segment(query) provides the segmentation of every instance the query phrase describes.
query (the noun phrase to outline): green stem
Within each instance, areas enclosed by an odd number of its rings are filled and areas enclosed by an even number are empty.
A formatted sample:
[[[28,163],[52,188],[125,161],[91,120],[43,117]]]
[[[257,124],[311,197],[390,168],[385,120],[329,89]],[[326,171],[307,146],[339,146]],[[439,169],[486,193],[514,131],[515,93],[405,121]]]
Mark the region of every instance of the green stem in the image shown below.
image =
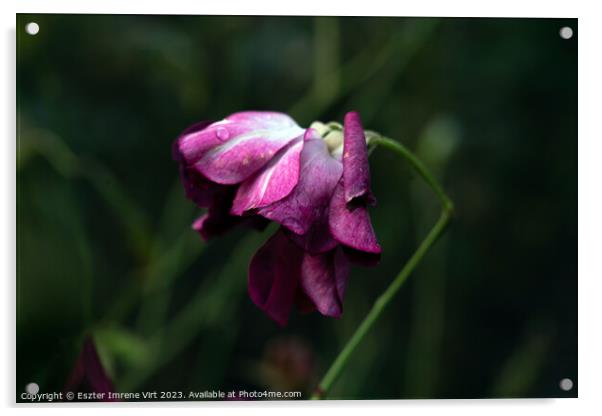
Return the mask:
[[[453,204],[442,188],[434,177],[417,157],[404,146],[400,143],[390,138],[379,136],[375,136],[370,141],[370,145],[380,146],[398,153],[406,159],[432,189],[441,202],[443,210],[453,214]]]
[[[407,160],[433,190],[442,203],[442,212],[437,222],[409,260],[386,290],[378,298],[370,311],[335,360],[325,375],[311,398],[312,400],[324,398],[346,364],[357,346],[372,327],[392,300],[427,252],[443,233],[453,214],[453,204],[441,187],[420,160],[401,144],[389,138],[379,136],[371,138],[370,145],[379,145],[396,152]]]

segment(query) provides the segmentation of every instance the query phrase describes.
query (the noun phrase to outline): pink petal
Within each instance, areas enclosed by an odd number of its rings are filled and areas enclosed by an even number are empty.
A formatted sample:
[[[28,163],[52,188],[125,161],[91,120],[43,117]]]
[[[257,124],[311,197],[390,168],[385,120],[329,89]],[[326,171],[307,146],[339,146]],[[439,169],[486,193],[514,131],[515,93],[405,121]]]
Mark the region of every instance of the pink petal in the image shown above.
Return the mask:
[[[202,129],[197,129],[181,136],[177,142],[177,153],[186,164],[194,165],[197,170],[210,180],[222,184],[234,184],[242,182],[263,166],[282,148],[296,138],[302,136],[304,131],[288,115],[272,112],[245,112],[234,114],[221,121],[213,123]]]
[[[225,186],[216,184],[209,180],[195,168],[187,164],[185,157],[181,150],[181,144],[183,139],[189,135],[193,135],[202,131],[212,122],[204,121],[195,124],[187,128],[180,136],[173,146],[173,158],[180,163],[180,175],[186,196],[194,202],[200,207],[208,207],[211,205],[216,193],[220,192]]]
[[[312,301],[320,313],[324,315],[339,318],[342,313],[342,307],[344,294],[347,283],[349,272],[349,265],[347,260],[341,249],[338,248],[329,252],[315,256],[308,254],[304,255],[301,270],[300,285],[304,292]]]
[[[202,121],[194,124],[185,129],[176,140],[173,145],[172,149],[172,153],[173,159],[179,162],[186,163],[188,159],[190,151],[193,149],[193,146],[189,146],[185,145],[185,144],[190,136],[193,136],[201,132],[210,125],[213,123],[210,121]],[[196,160],[193,160],[194,163]]]
[[[369,214],[366,207],[361,203],[346,203],[343,182],[342,180],[336,187],[330,204],[329,219],[330,231],[335,239],[342,244],[357,250],[377,254],[381,253],[381,248],[379,245],[371,223]]]
[[[356,112],[350,112],[345,115],[344,122],[343,172],[345,196],[345,201],[349,204],[352,200],[360,198],[366,203],[373,204],[375,199],[370,190],[370,178],[367,148],[364,130],[361,124],[360,115]]]
[[[231,213],[235,215],[241,215],[246,211],[269,205],[287,196],[293,189],[299,180],[300,158],[301,151],[303,147],[303,140],[299,138],[290,143],[276,154],[265,167],[240,185],[233,203]]]
[[[279,230],[258,250],[251,261],[249,268],[249,279],[248,288],[250,296],[253,302],[281,326],[286,326],[292,305],[295,301],[303,252],[285,235],[283,231]]]
[[[322,217],[327,216],[329,203],[334,188],[342,175],[342,164],[330,156],[326,145],[314,129],[308,129],[305,135],[300,160],[300,167],[299,180],[296,186],[288,196],[268,206],[259,209],[258,213],[263,216],[279,223],[297,234],[306,234],[312,225]]]

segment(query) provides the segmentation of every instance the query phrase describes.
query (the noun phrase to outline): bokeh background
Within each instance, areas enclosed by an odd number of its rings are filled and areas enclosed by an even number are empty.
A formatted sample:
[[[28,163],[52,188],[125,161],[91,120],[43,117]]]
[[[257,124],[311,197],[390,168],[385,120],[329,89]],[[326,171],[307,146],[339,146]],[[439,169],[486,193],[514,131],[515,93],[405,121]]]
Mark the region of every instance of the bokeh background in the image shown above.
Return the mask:
[[[456,204],[457,215],[446,235],[426,258],[356,352],[329,397],[353,399],[527,397],[575,397],[577,393],[577,19],[372,18],[59,15],[17,15],[17,102],[18,106],[17,203],[17,393],[34,380],[42,392],[62,390],[86,335],[92,335],[117,391],[299,390],[309,394],[380,293],[397,273],[435,221],[439,208],[434,196],[402,159],[379,148],[371,155],[371,169],[378,205],[370,212],[384,252],[379,267],[353,270],[341,320],[294,313],[287,328],[281,329],[252,304],[246,292],[246,268],[252,254],[271,234],[240,229],[206,244],[189,227],[200,212],[184,195],[171,154],[172,140],[189,124],[249,109],[287,111],[304,127],[315,120],[341,120],[346,110],[359,110],[365,126],[398,140],[415,151],[436,174]],[[24,25],[33,20],[41,26],[36,37],[24,33]],[[558,35],[562,26],[572,26],[575,35],[568,41]],[[560,389],[559,380],[569,377],[576,384],[570,392]]]

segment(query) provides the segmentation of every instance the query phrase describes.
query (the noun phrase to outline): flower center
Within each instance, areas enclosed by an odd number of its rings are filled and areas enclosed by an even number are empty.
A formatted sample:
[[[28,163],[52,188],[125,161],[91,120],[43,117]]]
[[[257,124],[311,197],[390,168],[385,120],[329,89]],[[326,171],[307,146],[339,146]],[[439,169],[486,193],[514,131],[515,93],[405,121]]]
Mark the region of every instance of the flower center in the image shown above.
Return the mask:
[[[343,151],[343,147],[344,137],[341,125],[337,123],[333,122],[326,124],[316,121],[311,124],[310,128],[315,129],[325,142],[331,156],[336,157],[340,157]]]

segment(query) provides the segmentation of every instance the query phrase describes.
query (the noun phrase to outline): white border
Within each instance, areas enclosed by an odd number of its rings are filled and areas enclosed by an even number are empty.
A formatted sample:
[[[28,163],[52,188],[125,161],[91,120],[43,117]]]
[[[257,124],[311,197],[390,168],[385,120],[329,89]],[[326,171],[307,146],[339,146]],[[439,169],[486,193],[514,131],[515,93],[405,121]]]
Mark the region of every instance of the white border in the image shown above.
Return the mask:
[[[379,402],[360,401],[313,403],[228,403],[122,404],[128,411],[147,414],[163,414],[166,406],[194,414],[213,412],[238,415],[244,407],[245,413],[256,414],[274,413],[306,416],[307,412],[330,413],[334,411],[361,415],[373,409],[380,413],[397,414],[401,411],[413,414],[486,415],[531,414],[561,415],[574,414],[602,414],[601,365],[602,350],[600,328],[602,285],[601,249],[599,240],[602,233],[602,201],[600,197],[602,154],[602,136],[600,127],[602,59],[601,15],[592,1],[544,1],[510,0],[495,2],[461,0],[400,2],[378,0],[356,3],[339,1],[307,0],[300,2],[266,1],[261,0],[212,2],[172,0],[167,1],[69,0],[21,0],[12,4],[1,4],[3,29],[1,77],[4,95],[0,102],[2,107],[0,123],[5,132],[2,151],[0,190],[3,197],[0,207],[2,246],[0,254],[5,271],[4,276],[2,332],[5,336],[0,344],[3,373],[0,378],[0,392],[3,406],[10,406],[14,402],[15,304],[15,83],[15,13],[99,13],[154,14],[261,14],[284,15],[354,15],[512,17],[578,17],[579,65],[579,365],[579,399],[549,400],[482,400]],[[56,407],[44,406],[41,410],[46,414],[82,413],[82,407],[60,405]],[[85,413],[97,414],[105,410],[105,406],[92,404],[85,407]],[[12,406],[10,413],[20,410]],[[28,406],[27,413],[34,409]]]
[[[514,0],[484,4],[478,1],[416,1],[397,4],[391,1],[377,0],[366,2],[307,0],[299,2],[267,1],[268,0],[241,1],[151,1],[131,0],[126,2],[118,0],[106,0],[102,1],[60,0],[47,1],[41,0],[20,0],[18,8],[19,12],[52,13],[111,13],[134,14],[235,14],[298,15],[379,16],[387,15],[396,16],[448,16],[481,17],[485,16],[506,17],[577,17],[579,9],[574,2],[551,0],[545,1],[545,6],[536,1]]]

